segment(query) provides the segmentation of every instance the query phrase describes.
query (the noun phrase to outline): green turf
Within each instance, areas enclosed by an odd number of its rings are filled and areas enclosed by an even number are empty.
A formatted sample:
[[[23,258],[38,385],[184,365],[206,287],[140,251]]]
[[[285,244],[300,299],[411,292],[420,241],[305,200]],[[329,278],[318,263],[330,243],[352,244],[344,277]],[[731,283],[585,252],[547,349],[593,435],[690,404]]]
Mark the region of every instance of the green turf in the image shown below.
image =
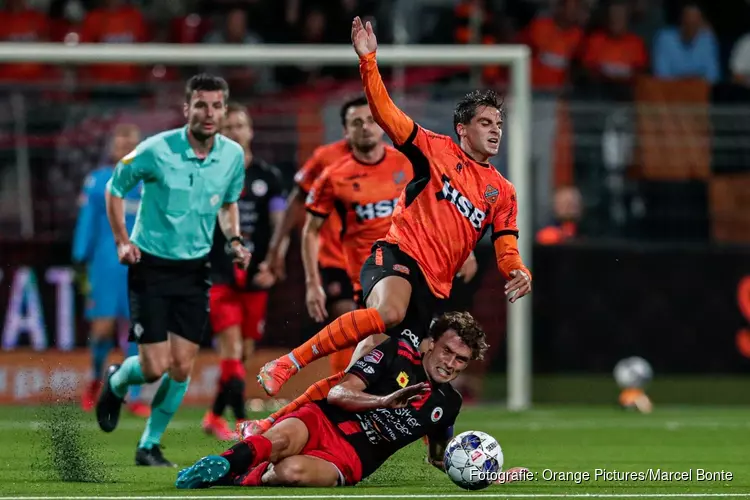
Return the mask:
[[[652,415],[629,414],[610,407],[542,407],[523,414],[512,414],[499,407],[466,408],[458,423],[458,431],[477,429],[490,433],[500,441],[505,455],[505,467],[524,465],[536,473],[536,481],[491,487],[478,493],[465,493],[466,498],[481,495],[543,497],[560,494],[623,495],[618,497],[662,494],[675,495],[698,494],[750,494],[750,423],[748,407],[658,407]],[[335,490],[276,488],[217,488],[187,492],[174,489],[175,470],[141,468],[133,465],[134,451],[143,423],[132,416],[124,416],[120,427],[113,434],[104,434],[95,429],[92,415],[64,409],[1,407],[0,412],[0,496],[122,496],[283,495],[287,497],[316,494],[323,498],[333,495],[387,495],[391,498],[403,498],[413,494],[436,496],[462,493],[447,477],[424,463],[424,446],[419,442],[404,450],[359,487]],[[222,451],[224,446],[201,433],[199,427],[202,411],[195,409],[181,409],[164,440],[166,457],[185,466],[204,455]],[[92,469],[90,474],[78,472],[73,478],[102,481],[98,483],[63,482],[52,475],[47,424],[54,419],[64,442],[79,434],[84,445],[81,449],[68,445],[58,457],[58,467],[77,463]],[[594,481],[595,469],[625,471],[646,471],[650,468],[681,472],[693,471],[693,481]],[[593,478],[580,484],[571,481],[547,481],[542,477],[545,469],[557,472],[589,472]],[[699,468],[733,473],[732,481],[698,481],[696,475]]]

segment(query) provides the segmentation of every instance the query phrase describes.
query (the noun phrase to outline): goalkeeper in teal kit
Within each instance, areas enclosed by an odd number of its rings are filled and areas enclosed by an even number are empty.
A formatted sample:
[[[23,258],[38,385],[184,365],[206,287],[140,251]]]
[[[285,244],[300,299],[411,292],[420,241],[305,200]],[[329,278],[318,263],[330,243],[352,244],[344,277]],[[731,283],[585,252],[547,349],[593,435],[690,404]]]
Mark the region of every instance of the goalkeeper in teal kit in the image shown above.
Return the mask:
[[[145,140],[119,162],[107,187],[107,213],[117,247],[118,260],[128,266],[128,294],[131,317],[130,337],[139,344],[139,355],[127,358],[122,364],[109,366],[96,408],[97,420],[102,431],[112,432],[117,426],[124,397],[128,387],[162,379],[153,400],[151,415],[136,450],[136,465],[174,467],[161,453],[161,438],[188,390],[190,375],[208,319],[209,264],[208,259],[217,220],[227,241],[226,250],[243,269],[249,265],[250,255],[240,235],[237,201],[244,185],[244,154],[241,145],[218,134],[225,116],[229,88],[223,79],[203,74],[191,78],[186,84],[184,111],[187,122],[185,127],[164,132]],[[132,234],[125,229],[124,198],[140,181],[144,186],[141,204]]]

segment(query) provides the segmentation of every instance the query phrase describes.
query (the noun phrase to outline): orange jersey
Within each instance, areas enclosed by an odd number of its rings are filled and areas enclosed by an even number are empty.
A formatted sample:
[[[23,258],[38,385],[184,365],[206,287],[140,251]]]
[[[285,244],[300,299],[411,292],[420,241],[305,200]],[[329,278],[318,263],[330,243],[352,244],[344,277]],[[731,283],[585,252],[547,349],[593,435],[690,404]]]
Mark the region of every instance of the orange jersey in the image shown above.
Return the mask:
[[[385,240],[398,245],[400,249],[417,261],[434,295],[441,299],[449,296],[454,277],[484,233],[492,227],[499,267],[507,279],[507,269],[519,269],[521,265],[515,242],[518,232],[516,225],[517,205],[514,186],[490,164],[482,164],[473,160],[449,137],[433,133],[422,128],[400,110],[389,97],[377,68],[375,54],[371,53],[361,59],[360,68],[366,95],[375,119],[413,165],[414,177],[402,194],[393,214],[392,223]]]
[[[113,10],[107,9],[94,9],[85,17],[81,32],[82,43],[144,43],[148,37],[146,21],[139,10],[131,6],[123,6]],[[88,67],[88,75],[96,81],[117,82],[127,82],[136,81],[144,76],[143,68],[134,64],[99,64]]]
[[[294,179],[299,188],[304,194],[308,194],[316,180],[326,168],[351,153],[348,143],[344,139],[333,143],[318,147],[297,173]],[[345,258],[341,240],[342,222],[338,214],[334,213],[326,221],[320,231],[320,243],[318,261],[322,268],[332,267],[346,269]]]
[[[0,11],[0,24],[3,28],[0,34],[0,42],[39,42],[48,40],[50,21],[45,14],[30,9],[26,9],[19,12]],[[0,65],[0,80],[9,80],[22,81],[43,79],[47,72],[44,64],[24,62]]]
[[[365,164],[360,162],[351,154],[326,169],[316,182],[310,191],[307,203],[307,211],[320,217],[327,217],[331,214],[338,212],[343,222],[342,240],[347,262],[347,271],[356,289],[360,289],[360,270],[365,261],[371,253],[371,248],[376,241],[385,237],[391,225],[391,217],[401,194],[413,175],[412,166],[407,157],[388,145],[382,160],[375,164]]]

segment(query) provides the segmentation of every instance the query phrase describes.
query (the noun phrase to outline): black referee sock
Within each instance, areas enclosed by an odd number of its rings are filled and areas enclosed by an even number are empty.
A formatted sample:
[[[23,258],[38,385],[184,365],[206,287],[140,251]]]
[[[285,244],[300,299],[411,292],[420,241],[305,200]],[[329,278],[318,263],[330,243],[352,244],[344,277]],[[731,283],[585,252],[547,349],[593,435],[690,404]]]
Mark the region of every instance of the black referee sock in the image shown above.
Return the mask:
[[[212,413],[217,416],[222,416],[227,405],[227,383],[220,383],[215,400],[212,407]]]
[[[245,406],[245,381],[238,378],[232,378],[224,384],[226,402],[232,409],[236,419],[239,420],[245,420],[247,417]]]

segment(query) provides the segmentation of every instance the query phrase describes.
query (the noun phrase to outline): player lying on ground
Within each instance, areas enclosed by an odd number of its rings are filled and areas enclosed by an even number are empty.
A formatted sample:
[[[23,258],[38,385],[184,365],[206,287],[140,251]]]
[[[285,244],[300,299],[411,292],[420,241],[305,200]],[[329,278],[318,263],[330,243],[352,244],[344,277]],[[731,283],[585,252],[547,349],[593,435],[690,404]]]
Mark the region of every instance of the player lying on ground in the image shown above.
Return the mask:
[[[251,147],[253,132],[251,117],[245,107],[236,103],[229,103],[222,133],[242,146],[244,151],[245,178],[243,191],[238,201],[240,230],[253,256],[247,271],[237,268],[225,251],[227,241],[217,224],[210,254],[212,286],[210,290],[209,315],[212,330],[217,339],[220,362],[220,373],[216,396],[211,408],[204,416],[202,423],[203,430],[221,440],[237,440],[237,435],[222,416],[226,406],[230,406],[238,423],[246,419],[245,402],[245,365],[253,355],[255,342],[263,336],[269,291],[276,281],[265,260],[272,228],[280,222],[285,206],[281,175],[278,170],[253,154]]]
[[[86,269],[77,277],[86,298],[86,318],[90,323],[89,345],[92,362],[92,380],[83,395],[81,405],[84,412],[93,410],[101,388],[105,364],[110,353],[116,344],[118,320],[129,320],[127,280],[127,268],[118,261],[114,240],[107,217],[105,199],[105,187],[115,168],[110,164],[97,169],[87,176],[79,201],[80,208],[76,225],[73,246],[73,261]],[[114,128],[109,154],[109,159],[115,164],[128,153],[134,149],[140,140],[140,130],[135,124],[121,123]],[[140,203],[142,184],[125,195],[125,223],[128,231],[132,230]],[[140,399],[141,386],[130,386],[127,408],[136,416],[149,417],[150,407]],[[137,343],[129,342],[127,356],[137,355]]]
[[[326,400],[307,404],[279,420],[265,434],[252,436],[235,445],[220,456],[206,456],[179,473],[176,484],[177,488],[196,488],[221,485],[259,486],[264,485],[317,486],[353,485],[370,475],[398,450],[425,436],[430,436],[430,462],[442,471],[444,450],[453,433],[453,426],[461,407],[461,397],[449,383],[474,360],[482,359],[487,348],[485,334],[470,314],[451,312],[442,316],[432,326],[425,353],[421,354],[403,339],[390,338],[352,366],[342,381],[331,390]]]
[[[487,231],[491,230],[499,268],[506,281],[505,293],[511,303],[531,292],[531,274],[520,258],[517,245],[518,230],[516,226],[517,206],[515,188],[487,160],[498,153],[502,130],[502,107],[499,97],[492,91],[476,91],[469,94],[457,104],[454,113],[454,129],[459,139],[458,146],[451,138],[430,132],[420,127],[394,104],[386,91],[375,60],[377,42],[369,22],[365,28],[357,17],[352,24],[352,42],[360,60],[360,69],[368,102],[375,119],[412,163],[415,175],[400,197],[387,236],[379,241],[360,272],[366,308],[345,314],[289,354],[268,363],[259,372],[258,381],[269,395],[275,395],[287,380],[310,362],[357,343],[377,333],[400,334],[406,330],[421,331],[432,319],[437,301],[448,297],[454,278],[476,244]]]

